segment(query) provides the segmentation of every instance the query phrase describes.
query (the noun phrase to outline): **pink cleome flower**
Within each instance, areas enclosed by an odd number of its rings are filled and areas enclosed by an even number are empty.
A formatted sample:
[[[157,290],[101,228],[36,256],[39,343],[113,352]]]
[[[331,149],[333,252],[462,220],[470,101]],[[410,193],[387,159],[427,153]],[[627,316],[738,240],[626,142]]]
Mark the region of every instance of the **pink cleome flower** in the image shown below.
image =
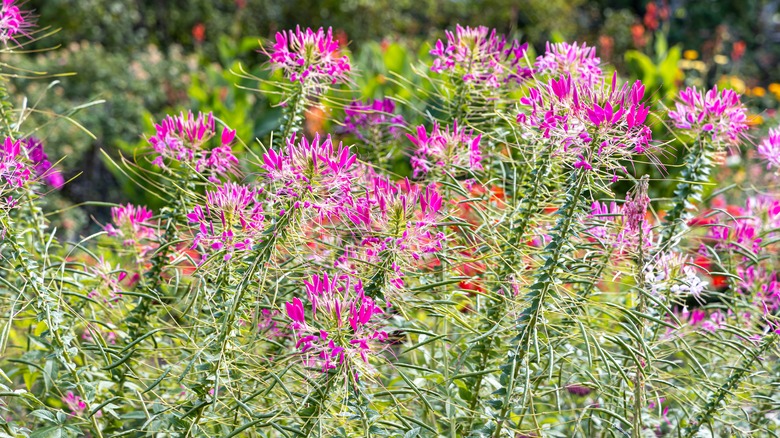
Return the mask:
[[[17,140],[7,137],[0,147],[0,180],[13,188],[20,188],[31,179],[34,170],[29,164],[29,160],[22,154],[22,144],[21,140]]]
[[[291,319],[291,328],[296,339],[296,347],[304,357],[306,365],[319,367],[324,372],[342,367],[346,368],[350,375],[357,375],[360,370],[370,369],[369,358],[371,354],[376,354],[384,348],[383,343],[387,338],[386,332],[380,329],[382,322],[377,316],[383,313],[370,297],[365,296],[361,282],[348,275],[338,275],[331,278],[327,273],[313,275],[309,281],[304,280],[310,311],[305,310],[303,301],[296,297],[285,304],[287,316]]]
[[[774,167],[776,171],[780,171],[780,127],[769,130],[768,136],[762,140],[757,149],[759,156],[767,161],[767,169]]]
[[[224,127],[216,147],[210,147],[209,142],[216,134],[216,124],[212,113],[204,114],[199,112],[196,118],[191,111],[175,116],[166,116],[160,123],[155,125],[156,133],[148,141],[157,155],[152,163],[163,169],[168,169],[167,165],[172,162],[180,162],[194,167],[197,172],[206,174],[211,181],[218,182],[217,176],[224,176],[233,172],[238,163],[238,159],[234,156],[230,145],[235,137],[235,131]]]
[[[323,139],[317,134],[311,142],[304,137],[298,141],[294,133],[287,141],[286,147],[278,151],[271,149],[263,156],[266,178],[272,189],[269,194],[273,201],[282,203],[282,215],[285,207],[311,212],[317,219],[322,220],[340,215],[352,204],[352,184],[357,175],[355,171],[356,156],[348,147],[341,144],[334,145],[330,135]]]
[[[38,139],[34,137],[28,137],[22,141],[29,159],[33,167],[36,176],[43,179],[46,183],[55,188],[60,189],[64,184],[64,179],[62,175],[58,170],[54,169],[44,149],[43,143]]]
[[[700,92],[696,87],[689,87],[680,92],[674,109],[667,114],[677,128],[690,131],[695,135],[709,135],[713,142],[733,144],[739,143],[742,135],[749,127],[747,123],[746,109],[740,101],[740,96],[735,91],[727,89],[720,92],[716,87],[704,93]]]
[[[216,191],[207,191],[205,206],[197,205],[187,217],[190,223],[198,225],[198,232],[193,242],[193,248],[202,244],[210,251],[225,251],[224,260],[230,260],[235,252],[250,250],[255,243],[259,242],[264,226],[264,219],[263,210],[259,196],[262,190],[229,182],[217,187]]]
[[[576,168],[592,169],[613,172],[613,181],[617,180],[617,171],[625,172],[620,160],[630,160],[634,154],[651,151],[652,132],[647,123],[649,108],[642,103],[646,87],[639,81],[618,86],[616,73],[609,84],[606,80],[596,86],[574,81],[570,75],[557,79],[552,79],[528,90],[528,94],[520,100],[521,112],[517,117],[518,123],[529,128],[528,135],[550,143],[556,148],[555,153]]]
[[[378,100],[364,102],[360,101],[353,101],[345,108],[344,131],[354,135],[364,142],[370,141],[370,137],[373,132],[377,131],[381,132],[386,129],[389,134],[394,138],[398,138],[405,124],[403,117],[395,113],[395,103],[390,99],[376,99]]]
[[[344,79],[351,68],[348,57],[339,55],[339,42],[333,36],[331,27],[325,32],[322,27],[315,31],[309,28],[304,31],[298,26],[295,31],[277,32],[270,59],[272,68],[283,70],[291,82],[303,82],[308,80],[317,83],[327,82],[334,83]]]
[[[2,0],[2,4],[0,7],[0,42],[7,45],[10,41],[18,44],[18,36],[28,36],[30,28],[33,26],[29,12],[21,10],[17,5],[17,0]]]
[[[446,127],[442,129],[435,121],[430,135],[424,126],[418,126],[416,134],[407,134],[408,138],[417,148],[411,160],[415,179],[438,168],[451,172],[457,172],[457,168],[465,168],[473,171],[482,170],[481,162],[482,158],[480,148],[481,134],[475,136],[472,130],[467,132],[465,128],[459,127],[456,120],[452,128]]]
[[[584,43],[580,45],[576,42],[572,44],[566,42],[554,43],[547,42],[544,55],[537,57],[535,64],[536,72],[554,78],[570,76],[573,81],[592,86],[597,84],[603,78],[603,72],[600,66],[600,58],[596,56],[596,49],[588,46]]]
[[[455,33],[446,30],[447,40],[446,44],[440,39],[429,53],[435,58],[430,70],[437,73],[449,71],[460,76],[465,83],[483,84],[496,88],[511,82],[520,83],[532,76],[532,70],[521,64],[528,47],[527,43],[522,45],[516,40],[508,41],[506,37],[497,35],[496,30],[481,26],[473,28],[457,25]]]
[[[124,238],[124,246],[131,246],[145,239],[154,239],[158,235],[155,229],[144,224],[149,222],[153,216],[152,211],[143,206],[137,206],[128,203],[128,204],[112,207],[111,212],[113,222],[106,225],[104,228],[109,236]]]
[[[365,195],[355,201],[354,207],[349,213],[350,220],[358,227],[357,232],[362,236],[360,252],[355,255],[372,264],[377,264],[390,255],[395,262],[391,267],[393,272],[389,281],[396,288],[404,287],[403,269],[422,259],[425,255],[439,252],[445,239],[444,232],[437,231],[443,199],[433,186],[422,189],[405,180],[398,184],[393,183],[384,178],[374,177]]]

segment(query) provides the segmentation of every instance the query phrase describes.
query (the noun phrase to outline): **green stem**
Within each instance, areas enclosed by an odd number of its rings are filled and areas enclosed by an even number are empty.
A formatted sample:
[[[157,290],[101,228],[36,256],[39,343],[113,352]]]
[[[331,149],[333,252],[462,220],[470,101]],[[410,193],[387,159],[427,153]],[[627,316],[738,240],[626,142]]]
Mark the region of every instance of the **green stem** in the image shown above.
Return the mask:
[[[312,429],[316,426],[320,426],[319,429],[318,437],[322,437],[321,422],[320,420],[323,412],[324,405],[327,401],[334,382],[336,379],[336,375],[328,374],[330,375],[325,376],[326,381],[324,391],[321,386],[314,389],[315,394],[311,397],[312,401],[310,401],[307,407],[303,409],[301,413],[302,417],[306,419],[303,426],[303,431],[305,432],[305,436],[311,436]]]
[[[295,219],[291,218],[297,210],[293,210],[282,216],[273,229],[269,231],[268,238],[256,254],[254,260],[238,285],[228,312],[224,312],[222,325],[216,345],[219,349],[215,351],[218,358],[213,367],[209,372],[214,374],[214,399],[211,404],[215,406],[219,395],[220,380],[219,376],[225,357],[225,352],[230,335],[245,294],[249,286],[261,268],[264,273],[278,243],[284,239],[290,223]],[[205,405],[205,404],[198,408],[198,419]],[[262,280],[259,289],[263,288]]]
[[[643,368],[641,362],[637,362],[634,383],[634,402],[633,423],[632,438],[641,438],[643,425],[642,420],[642,414],[645,404],[645,373],[644,368],[650,364],[645,363]],[[638,226],[638,251],[635,261],[636,268],[635,277],[637,280],[637,288],[639,295],[636,310],[639,315],[644,313],[646,305],[644,268],[646,264],[643,245],[642,222],[641,220]],[[649,357],[645,352],[643,342],[637,340],[637,350],[639,353],[640,361],[642,356],[646,357],[645,361],[649,361]],[[644,326],[642,316],[638,320],[640,325],[639,330],[639,336],[644,338]]]
[[[519,325],[518,334],[515,338],[516,344],[513,352],[509,352],[507,362],[502,368],[502,389],[504,394],[499,415],[496,418],[497,424],[493,437],[499,438],[510,407],[510,401],[514,388],[515,382],[519,374],[520,366],[530,348],[532,335],[543,312],[543,307],[548,296],[554,294],[555,276],[560,266],[560,260],[568,243],[573,224],[582,203],[581,197],[587,180],[587,171],[581,168],[572,173],[569,181],[566,200],[559,210],[561,217],[552,232],[551,241],[544,249],[545,254],[542,258],[545,262],[537,275],[526,296],[530,301],[529,306],[523,311],[518,320]]]
[[[663,248],[670,244],[680,229],[684,229],[687,221],[692,215],[687,211],[696,201],[700,201],[704,183],[708,182],[713,165],[712,156],[716,151],[713,145],[698,138],[694,143],[693,148],[687,155],[685,159],[685,166],[681,173],[682,180],[678,184],[674,192],[673,206],[666,216],[661,233],[662,239],[659,248]]]
[[[729,394],[735,390],[743,379],[751,370],[757,359],[767,351],[777,339],[777,334],[768,334],[763,340],[759,346],[751,350],[746,357],[744,357],[742,363],[713,396],[709,400],[705,406],[703,411],[697,415],[690,425],[684,431],[686,438],[693,438],[698,432],[703,424],[709,423],[718,409],[722,409],[721,404]]]
[[[303,120],[303,112],[305,109],[306,100],[305,87],[304,83],[299,81],[294,91],[288,100],[290,103],[285,112],[285,121],[283,125],[282,133],[278,144],[284,145],[291,135],[301,129]]]
[[[30,267],[38,264],[28,259],[26,250],[19,241],[19,236],[13,234],[8,240],[15,255],[18,260],[24,278],[34,291],[37,299],[36,307],[44,314],[49,332],[52,336],[55,347],[60,352],[54,356],[58,357],[73,379],[76,388],[85,404],[88,411],[92,413],[92,405],[81,382],[74,362],[69,352],[69,347],[63,339],[59,331],[59,324],[51,318],[52,307],[60,305],[50,294],[42,290],[43,282],[42,274],[34,274]],[[95,415],[91,415],[90,419],[93,429],[99,438],[103,436]],[[0,222],[5,230],[11,231],[8,221],[0,215]],[[45,270],[41,269],[41,273]]]
[[[506,248],[502,253],[501,258],[503,265],[498,280],[499,284],[505,281],[516,265],[518,247],[525,237],[528,226],[539,211],[538,207],[541,196],[541,186],[549,174],[552,147],[549,147],[539,158],[530,174],[530,178],[524,185],[524,192],[528,194],[522,198],[518,207],[520,218],[513,223],[509,232],[511,237],[506,243]],[[489,335],[480,340],[474,350],[481,355],[475,372],[479,373],[470,389],[472,394],[469,404],[466,435],[471,433],[477,415],[476,410],[480,400],[480,393],[485,374],[489,361],[496,335]],[[488,306],[487,313],[481,328],[481,333],[491,332],[498,320],[505,301],[496,297]],[[504,291],[508,294],[512,291]],[[500,294],[500,289],[496,295]]]

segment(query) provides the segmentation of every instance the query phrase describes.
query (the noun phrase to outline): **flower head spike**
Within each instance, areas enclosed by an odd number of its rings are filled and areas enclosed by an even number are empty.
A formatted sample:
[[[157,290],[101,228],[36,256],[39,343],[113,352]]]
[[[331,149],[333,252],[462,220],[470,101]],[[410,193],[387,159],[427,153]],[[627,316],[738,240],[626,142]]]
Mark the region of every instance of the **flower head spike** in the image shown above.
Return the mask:
[[[217,130],[214,118],[212,113],[198,113],[197,117],[191,112],[173,116],[166,116],[160,123],[155,125],[156,132],[148,141],[157,155],[152,162],[160,168],[167,169],[168,164],[179,162],[192,166],[197,172],[205,174],[212,182],[219,182],[218,176],[225,176],[233,172],[238,163],[238,159],[234,156],[230,145],[235,137],[235,132],[224,126],[214,146],[210,144],[212,139],[217,137]]]
[[[270,149],[263,157],[267,180],[272,187],[272,193],[268,193],[276,201],[289,202],[293,208],[300,208],[311,211],[320,219],[336,216],[344,212],[344,208],[352,202],[352,182],[356,178],[355,165],[357,157],[348,147],[341,144],[334,145],[329,135],[323,139],[317,134],[311,142],[302,136],[299,141],[294,133],[287,141],[286,146],[279,151]]]
[[[387,334],[381,328],[381,316],[383,312],[370,297],[365,296],[361,282],[348,275],[338,275],[331,278],[328,273],[313,275],[310,280],[303,282],[306,290],[307,306],[298,297],[286,304],[286,309],[296,340],[296,347],[304,357],[305,363],[310,366],[318,367],[324,372],[333,369],[345,369],[350,376],[373,369],[368,361],[370,356],[383,350]]]
[[[457,25],[455,33],[446,30],[447,40],[446,44],[439,39],[430,53],[435,59],[430,69],[438,74],[448,70],[461,77],[464,82],[478,84],[482,84],[492,87],[499,87],[507,83],[519,83],[531,77],[532,71],[521,64],[527,49],[527,44],[520,44],[515,40],[508,41],[504,36],[497,35],[496,30],[481,26],[473,28]]]
[[[570,76],[574,81],[589,85],[594,85],[600,81],[604,73],[600,67],[600,58],[597,57],[595,48],[587,46],[584,42],[579,46],[577,42],[570,44],[566,42],[554,43],[547,42],[545,54],[537,58],[535,65],[537,73],[543,74],[553,78],[564,76]]]
[[[44,149],[43,143],[38,139],[34,137],[30,137],[22,140],[26,150],[27,155],[33,166],[36,176],[43,179],[46,183],[55,188],[60,189],[64,184],[64,179],[62,175],[58,170],[54,169]]]
[[[596,85],[578,82],[569,75],[548,81],[528,90],[527,95],[520,100],[521,112],[517,118],[518,123],[533,129],[528,131],[527,135],[549,143],[555,148],[554,152],[572,167],[609,173],[615,181],[619,172],[626,172],[620,161],[631,159],[634,154],[651,152],[652,132],[647,123],[648,108],[642,103],[646,87],[640,82],[618,84],[616,73],[609,82],[605,80]]]
[[[259,198],[260,190],[230,182],[220,185],[215,191],[207,191],[205,206],[197,205],[191,213],[187,215],[189,222],[198,226],[198,232],[193,242],[193,248],[201,244],[204,249],[204,261],[209,252],[225,251],[224,259],[229,260],[235,252],[246,251],[259,241],[264,227],[264,219],[263,210]]]
[[[0,180],[13,188],[18,188],[23,186],[32,176],[32,170],[28,160],[24,156],[22,152],[22,145],[21,140],[17,140],[7,137],[0,147]]]
[[[713,142],[732,144],[739,143],[742,135],[748,128],[746,110],[740,100],[740,96],[735,91],[728,89],[719,92],[716,87],[704,93],[700,92],[696,87],[689,87],[680,92],[674,110],[670,111],[668,115],[677,128],[690,131],[695,135],[709,136]]]
[[[767,161],[767,170],[774,167],[776,171],[780,171],[780,127],[770,129],[767,137],[762,140],[757,149],[759,156]]]
[[[482,170],[481,159],[482,161],[480,145],[481,134],[475,136],[473,131],[467,132],[465,128],[459,127],[456,120],[451,128],[447,127],[443,129],[435,122],[432,130],[429,134],[422,125],[417,128],[416,134],[407,134],[408,138],[417,148],[411,161],[415,179],[438,169],[443,169],[448,172],[459,172],[458,168],[469,169],[473,171]]]
[[[395,103],[390,99],[379,99],[377,100],[364,102],[358,101],[351,102],[345,109],[344,131],[348,133],[353,134],[362,141],[366,142],[370,142],[378,137],[382,138],[382,132],[386,130],[393,138],[398,138],[405,125],[405,121],[401,115],[394,114],[395,110]]]
[[[332,29],[328,28],[327,32],[320,28],[316,31],[308,28],[303,32],[299,26],[295,29],[276,33],[273,51],[270,55],[271,64],[272,68],[283,70],[291,82],[299,82],[310,81],[316,84],[328,82],[333,83],[344,80],[351,68],[348,57],[339,55],[339,41],[333,37]]]
[[[104,228],[109,236],[117,236],[125,239],[123,244],[130,246],[144,239],[154,239],[157,234],[155,230],[145,224],[154,216],[152,211],[143,206],[135,206],[132,204],[126,204],[111,208],[112,223],[107,224]]]
[[[19,8],[17,0],[2,0],[2,6],[0,6],[0,41],[7,46],[11,42],[18,44],[18,38],[21,36],[29,36],[29,31],[33,25],[31,21],[30,13]]]
[[[362,255],[369,263],[378,264],[384,260],[394,260],[389,278],[390,284],[396,288],[404,286],[403,271],[428,255],[436,253],[441,250],[445,235],[437,229],[440,218],[443,199],[433,186],[421,189],[406,180],[396,185],[385,178],[375,177],[364,197],[355,200],[355,206],[350,213],[350,218],[357,227],[362,239],[361,245]]]

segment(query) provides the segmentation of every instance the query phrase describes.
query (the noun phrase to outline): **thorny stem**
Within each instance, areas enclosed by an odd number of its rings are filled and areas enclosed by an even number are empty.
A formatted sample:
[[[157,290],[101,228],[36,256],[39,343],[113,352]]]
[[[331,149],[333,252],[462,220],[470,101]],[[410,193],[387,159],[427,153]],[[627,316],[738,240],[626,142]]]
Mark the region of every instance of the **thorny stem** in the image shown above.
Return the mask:
[[[640,361],[636,365],[636,371],[634,383],[634,410],[632,438],[641,438],[642,434],[642,412],[645,405],[645,373],[644,369],[648,364],[641,364],[642,357],[649,361],[649,358],[644,349],[643,342],[638,340],[637,345]],[[646,305],[644,267],[646,263],[643,246],[642,221],[640,221],[637,228],[638,242],[637,255],[635,259],[636,268],[637,290],[639,295],[636,309],[639,314],[644,313]],[[639,320],[639,336],[644,338],[644,326],[642,317],[640,315]]]
[[[534,216],[538,213],[538,205],[541,192],[540,188],[548,174],[552,148],[547,148],[538,160],[531,173],[527,188],[529,192],[520,202],[520,217],[510,231],[511,237],[507,243],[503,258],[503,268],[498,278],[499,284],[503,283],[514,268],[516,260],[517,246],[522,243],[529,224]],[[476,350],[481,352],[480,359],[475,372],[481,373],[476,377],[472,389],[472,397],[469,403],[469,415],[467,433],[471,432],[476,416],[476,411],[480,399],[479,395],[485,374],[483,373],[487,367],[490,354],[496,335],[485,336],[478,344]],[[494,299],[488,306],[487,313],[483,326],[483,333],[492,329],[502,308],[504,299]],[[512,291],[504,291],[508,294]]]
[[[738,386],[742,380],[751,370],[756,360],[768,350],[777,339],[777,335],[773,333],[764,337],[760,345],[748,352],[747,356],[743,358],[742,363],[720,388],[709,400],[705,406],[703,411],[699,413],[684,432],[686,438],[692,438],[696,436],[702,425],[710,422],[716,411],[721,408],[721,404],[729,394],[731,394]]]
[[[679,229],[683,228],[690,214],[686,211],[693,206],[694,201],[699,201],[703,189],[702,185],[708,181],[713,164],[711,156],[715,151],[712,144],[698,138],[694,143],[693,149],[686,155],[684,167],[681,174],[682,180],[678,184],[674,193],[673,206],[666,215],[661,233],[662,241],[658,248],[664,248],[672,242]]]
[[[217,361],[213,369],[214,377],[214,399],[211,403],[215,406],[219,395],[219,374],[225,357],[225,352],[235,320],[243,300],[244,295],[260,268],[264,273],[279,241],[284,240],[289,224],[293,221],[291,217],[297,209],[287,213],[279,220],[274,228],[270,230],[268,239],[257,252],[254,261],[242,279],[238,286],[229,311],[224,315],[224,319],[217,343],[219,348]],[[204,404],[198,408],[198,419],[200,417]],[[260,289],[263,285],[261,280]]]
[[[176,239],[177,229],[182,216],[186,210],[186,203],[181,192],[179,193],[174,204],[173,210],[169,213],[165,231],[160,241],[160,247],[156,252],[151,260],[152,265],[141,285],[156,298],[160,296],[158,289],[162,283],[162,275],[164,267],[167,263],[171,248]],[[145,297],[141,297],[138,306],[134,309],[135,317],[135,321],[131,321],[129,329],[129,338],[134,341],[139,334],[139,331],[145,326],[146,320],[151,309],[151,303],[149,299]]]
[[[560,259],[566,247],[575,217],[581,203],[581,196],[587,181],[587,171],[581,168],[572,172],[567,199],[558,211],[563,215],[552,232],[552,239],[543,252],[550,254],[544,258],[545,262],[526,296],[530,299],[530,304],[522,313],[518,320],[519,326],[519,332],[515,339],[517,341],[514,352],[510,352],[507,363],[503,366],[502,387],[504,394],[500,412],[496,419],[497,423],[493,438],[498,438],[502,432],[503,426],[510,408],[510,402],[516,380],[519,374],[520,366],[530,348],[532,336],[542,312],[547,296],[554,293],[554,277],[559,267]]]
[[[69,372],[82,399],[86,405],[87,410],[92,414],[92,403],[88,398],[79,377],[75,364],[72,359],[67,345],[62,338],[59,332],[59,324],[52,320],[50,307],[53,303],[50,295],[41,290],[41,284],[43,279],[40,274],[34,274],[30,269],[31,262],[26,255],[27,251],[17,242],[18,236],[14,235],[8,240],[19,262],[20,267],[27,283],[31,286],[37,298],[38,302],[37,306],[45,313],[47,327],[54,340],[55,347],[60,350],[60,359],[65,367]],[[93,428],[98,438],[103,437],[96,415],[90,415],[90,419]],[[5,217],[0,216],[0,222],[5,230],[11,230]]]
[[[306,99],[305,86],[303,82],[298,81],[295,89],[288,100],[291,104],[286,108],[285,115],[286,119],[284,123],[282,133],[279,139],[280,145],[284,145],[293,133],[298,132],[302,126],[302,115],[305,108]]]

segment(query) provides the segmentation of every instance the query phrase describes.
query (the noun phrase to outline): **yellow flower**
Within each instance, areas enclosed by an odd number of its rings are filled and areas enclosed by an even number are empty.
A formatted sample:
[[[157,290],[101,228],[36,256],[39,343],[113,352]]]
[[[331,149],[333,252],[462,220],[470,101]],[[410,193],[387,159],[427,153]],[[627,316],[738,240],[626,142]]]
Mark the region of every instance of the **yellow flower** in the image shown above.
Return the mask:
[[[721,80],[725,82],[726,86],[734,90],[739,93],[745,93],[746,89],[746,85],[743,80],[736,76],[726,76]]]
[[[766,94],[766,89],[762,87],[754,87],[752,90],[752,94],[757,97],[764,97]]]
[[[754,115],[749,115],[747,119],[747,123],[751,126],[757,126],[763,124],[764,120],[762,116],[758,114],[752,114]]]
[[[688,60],[694,60],[698,58],[699,54],[696,50],[685,50],[683,53],[683,57]]]
[[[768,89],[770,92],[775,93],[775,94],[780,93],[780,83],[771,83],[770,85],[769,83]]]

